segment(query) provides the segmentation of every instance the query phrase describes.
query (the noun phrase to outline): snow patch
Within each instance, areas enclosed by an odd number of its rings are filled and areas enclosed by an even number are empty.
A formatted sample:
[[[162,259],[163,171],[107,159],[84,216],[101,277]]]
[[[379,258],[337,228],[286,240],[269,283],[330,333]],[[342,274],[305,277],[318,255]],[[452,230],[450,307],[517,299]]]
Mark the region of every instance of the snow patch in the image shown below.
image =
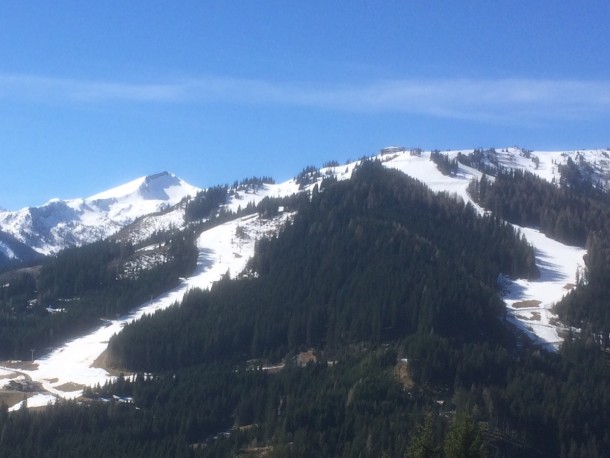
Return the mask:
[[[17,257],[12,249],[6,244],[5,243],[0,241],[0,254],[4,255],[6,258],[11,259],[16,259]]]
[[[26,399],[27,407],[29,408],[46,406],[55,402],[57,398],[53,395],[42,393],[38,393]],[[22,407],[24,401],[20,401],[20,402],[13,406],[8,409],[10,412],[17,411]]]

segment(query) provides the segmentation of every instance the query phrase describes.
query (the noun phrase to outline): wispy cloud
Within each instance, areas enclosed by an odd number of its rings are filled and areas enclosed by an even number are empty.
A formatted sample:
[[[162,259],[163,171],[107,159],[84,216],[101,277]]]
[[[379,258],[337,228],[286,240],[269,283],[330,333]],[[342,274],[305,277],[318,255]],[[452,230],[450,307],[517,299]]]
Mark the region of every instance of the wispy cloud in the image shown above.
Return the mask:
[[[0,103],[12,100],[51,101],[62,103],[138,103],[203,104],[213,102],[256,105],[261,104],[297,106],[354,112],[395,113],[413,113],[445,118],[468,119],[491,122],[542,122],[558,119],[583,120],[610,114],[610,81],[530,79],[429,79],[389,80],[350,85],[282,82],[214,77],[181,79],[165,82],[127,83],[123,82],[68,79],[21,75],[0,75]]]
[[[166,102],[175,101],[179,99],[182,88],[180,84],[135,83],[137,84],[108,81],[84,80],[54,78],[24,75],[0,75],[0,99],[22,99],[38,101],[55,100],[70,102],[98,102],[121,101],[148,102]]]

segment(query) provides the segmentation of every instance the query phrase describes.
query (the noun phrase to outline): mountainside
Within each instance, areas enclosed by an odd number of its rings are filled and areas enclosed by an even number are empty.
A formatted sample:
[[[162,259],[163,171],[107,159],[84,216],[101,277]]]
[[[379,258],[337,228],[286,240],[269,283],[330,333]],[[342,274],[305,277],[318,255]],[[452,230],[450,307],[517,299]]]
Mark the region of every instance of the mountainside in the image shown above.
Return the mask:
[[[41,259],[43,256],[24,243],[18,240],[10,234],[0,231],[0,267],[11,264],[13,262],[17,263],[22,262],[27,263]]]
[[[466,165],[489,170],[493,173],[499,169],[510,170],[521,170],[535,174],[549,182],[559,185],[563,174],[565,179],[579,179],[605,190],[610,189],[610,150],[606,149],[566,151],[533,151],[516,147],[500,149],[483,149],[452,151],[446,152],[450,159],[456,159]],[[565,177],[567,171],[568,177]]]
[[[245,279],[216,285],[207,296],[188,295],[182,306],[155,318],[130,325],[109,345],[109,353],[118,360],[121,367],[146,371],[175,368],[175,362],[226,360],[245,354],[248,358],[268,358],[271,353],[280,356],[304,347],[332,350],[360,342],[386,342],[403,338],[417,331],[439,333],[463,342],[501,335],[494,320],[503,315],[503,307],[495,291],[498,274],[503,273],[513,278],[534,278],[538,276],[532,248],[508,225],[494,218],[479,216],[474,208],[447,196],[436,196],[421,183],[375,162],[364,162],[349,180],[323,182],[319,191],[314,191],[311,200],[301,202],[292,223],[271,240],[260,240]],[[168,335],[173,335],[178,328],[186,331],[183,340],[193,339],[184,349],[177,344],[160,355],[146,352],[144,348],[161,348]],[[465,254],[480,251],[490,252],[485,258]],[[276,285],[291,285],[286,290]]]
[[[47,255],[56,253],[62,249],[73,246],[78,246],[106,238],[142,216],[165,210],[179,202],[186,197],[194,195],[200,190],[172,174],[164,172],[158,174],[140,178],[128,183],[87,198],[67,200],[54,199],[38,207],[29,207],[15,212],[0,212],[0,231],[11,235],[16,241],[28,246],[40,254]],[[5,243],[8,250],[15,252],[14,243]]]
[[[603,456],[610,445],[606,427],[610,419],[608,356],[603,350],[610,340],[610,322],[607,305],[610,294],[610,237],[605,152],[543,153],[518,149],[429,152],[392,147],[369,159],[341,165],[333,161],[323,168],[307,167],[293,179],[276,185],[268,176],[199,190],[189,199],[139,215],[106,240],[64,250],[35,267],[2,275],[0,286],[0,350],[7,359],[28,359],[1,363],[0,374],[11,386],[29,388],[27,407],[43,406],[55,399],[65,400],[39,413],[0,411],[1,447],[10,456],[79,456],[337,456]],[[126,223],[147,203],[172,199],[166,185],[150,186],[155,180],[174,182],[168,173],[133,182],[89,198]],[[27,406],[21,393],[11,393],[11,411]],[[138,372],[131,377],[113,376],[109,370]]]

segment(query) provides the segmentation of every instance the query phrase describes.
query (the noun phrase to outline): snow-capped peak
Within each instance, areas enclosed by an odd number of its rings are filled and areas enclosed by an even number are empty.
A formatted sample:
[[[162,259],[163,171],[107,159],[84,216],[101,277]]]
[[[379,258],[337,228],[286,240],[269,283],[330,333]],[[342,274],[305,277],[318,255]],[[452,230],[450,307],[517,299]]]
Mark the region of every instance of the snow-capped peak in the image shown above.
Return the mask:
[[[175,175],[168,172],[163,172],[139,178],[127,183],[94,195],[85,200],[89,202],[112,199],[119,200],[137,199],[150,200],[178,201],[188,195],[192,195],[199,191],[199,189],[187,183]]]
[[[88,198],[66,200],[54,199],[38,207],[30,207],[14,212],[0,212],[0,229],[43,254],[52,254],[66,247],[88,243],[107,237],[142,216],[164,210],[176,204],[186,197],[195,195],[200,189],[167,172],[142,177],[125,184],[94,195]]]

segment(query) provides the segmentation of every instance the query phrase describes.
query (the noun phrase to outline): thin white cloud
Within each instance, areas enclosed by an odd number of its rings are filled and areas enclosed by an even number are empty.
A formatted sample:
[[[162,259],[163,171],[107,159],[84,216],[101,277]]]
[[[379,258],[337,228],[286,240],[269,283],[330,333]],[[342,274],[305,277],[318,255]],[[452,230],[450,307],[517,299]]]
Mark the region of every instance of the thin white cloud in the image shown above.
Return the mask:
[[[610,81],[593,81],[526,79],[420,79],[381,81],[356,85],[322,85],[314,83],[287,83],[231,78],[195,78],[156,83],[128,83],[112,81],[94,81],[18,75],[0,75],[0,101],[13,100],[56,101],[60,103],[182,103],[203,104],[212,102],[246,104],[269,104],[308,107],[366,113],[413,113],[445,118],[468,119],[492,122],[542,122],[558,119],[582,120],[610,114]]]
[[[541,120],[562,118],[567,119],[583,118],[605,114],[610,114],[610,82],[551,81],[547,80],[506,80],[438,79],[422,81],[412,80],[383,82],[365,86],[345,89],[324,94],[313,94],[312,102],[348,109],[404,112],[417,113],[449,118],[508,121],[522,117]]]
[[[178,84],[161,84],[153,83],[137,84],[103,81],[67,79],[22,75],[0,75],[0,99],[22,99],[39,101],[52,100],[82,102],[132,101],[139,102],[168,102],[178,100],[181,96],[180,92],[183,88]]]

